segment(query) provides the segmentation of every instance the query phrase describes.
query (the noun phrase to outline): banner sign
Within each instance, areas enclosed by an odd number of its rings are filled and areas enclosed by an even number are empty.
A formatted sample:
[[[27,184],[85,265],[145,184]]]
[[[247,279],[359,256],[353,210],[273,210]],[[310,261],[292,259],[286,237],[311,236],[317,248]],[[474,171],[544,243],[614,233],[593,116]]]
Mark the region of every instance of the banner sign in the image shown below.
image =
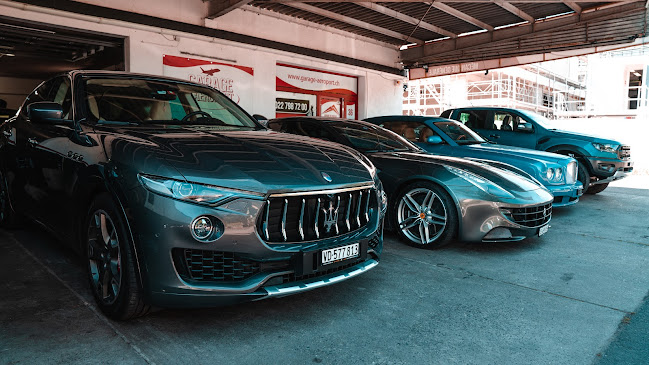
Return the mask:
[[[307,114],[310,109],[310,105],[309,100],[290,99],[282,98],[276,98],[276,112],[282,113],[301,114]]]
[[[277,82],[278,87],[290,88],[296,92],[305,91],[315,91],[330,92],[351,95],[357,95],[357,79],[356,77],[302,68],[294,67],[278,64],[276,72]]]
[[[163,72],[164,76],[168,76],[206,85],[217,89],[237,103],[248,112],[252,112],[254,106],[252,97],[253,93],[254,70],[250,67],[190,58],[167,55],[163,55]]]

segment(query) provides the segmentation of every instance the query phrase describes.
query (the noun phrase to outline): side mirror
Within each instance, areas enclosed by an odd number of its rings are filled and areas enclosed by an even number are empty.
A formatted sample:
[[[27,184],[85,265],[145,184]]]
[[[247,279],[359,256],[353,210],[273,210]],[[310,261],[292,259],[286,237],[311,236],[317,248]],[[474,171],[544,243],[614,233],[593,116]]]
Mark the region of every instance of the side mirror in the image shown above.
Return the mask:
[[[269,120],[265,116],[258,114],[253,114],[252,116],[263,126],[267,128],[268,128],[268,124]]]
[[[63,114],[62,107],[60,104],[52,102],[35,102],[27,106],[27,113],[29,118],[32,123],[39,124],[64,125],[71,125],[73,121],[62,119]]]
[[[529,133],[533,133],[533,125],[529,123],[522,123],[517,126],[517,130],[518,132]]]
[[[432,135],[434,136],[429,136],[426,140],[427,143],[430,144],[439,144],[443,143],[443,141],[441,137],[436,135]]]

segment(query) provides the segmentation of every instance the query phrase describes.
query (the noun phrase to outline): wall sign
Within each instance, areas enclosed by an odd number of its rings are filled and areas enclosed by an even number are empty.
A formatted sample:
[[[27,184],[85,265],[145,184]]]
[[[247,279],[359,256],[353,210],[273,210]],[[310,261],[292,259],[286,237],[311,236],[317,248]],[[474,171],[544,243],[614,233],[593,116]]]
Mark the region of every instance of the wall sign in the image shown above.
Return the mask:
[[[282,98],[276,98],[276,111],[281,113],[302,114],[307,114],[310,109],[310,105],[309,100],[290,99]]]
[[[254,69],[250,67],[197,59],[167,55],[163,55],[163,75],[183,79],[192,82],[203,84],[217,89],[237,103],[248,112],[252,112],[254,105],[252,95],[254,76]]]

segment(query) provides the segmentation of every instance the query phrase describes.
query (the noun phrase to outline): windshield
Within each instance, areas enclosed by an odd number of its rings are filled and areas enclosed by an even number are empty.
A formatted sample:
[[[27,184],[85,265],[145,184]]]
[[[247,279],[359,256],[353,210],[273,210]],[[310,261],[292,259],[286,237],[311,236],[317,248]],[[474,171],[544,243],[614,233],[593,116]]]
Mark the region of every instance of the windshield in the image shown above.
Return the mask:
[[[199,125],[221,126],[221,129],[246,128],[259,128],[257,124],[229,99],[215,90],[202,86],[165,81],[127,78],[90,78],[85,81],[86,100],[89,120],[100,123],[162,124]]]
[[[434,122],[435,126],[436,126],[450,138],[460,145],[465,144],[472,144],[485,143],[486,141],[476,133],[464,125],[463,124],[451,121],[446,122]]]
[[[533,120],[546,129],[557,129],[557,127],[553,121],[547,118],[540,114],[530,111],[524,110],[520,110],[520,112],[526,116],[529,119]]]
[[[362,152],[383,152],[406,151],[418,151],[419,148],[394,133],[380,127],[357,123],[341,122],[337,122],[329,125],[347,138],[354,147],[356,149]]]

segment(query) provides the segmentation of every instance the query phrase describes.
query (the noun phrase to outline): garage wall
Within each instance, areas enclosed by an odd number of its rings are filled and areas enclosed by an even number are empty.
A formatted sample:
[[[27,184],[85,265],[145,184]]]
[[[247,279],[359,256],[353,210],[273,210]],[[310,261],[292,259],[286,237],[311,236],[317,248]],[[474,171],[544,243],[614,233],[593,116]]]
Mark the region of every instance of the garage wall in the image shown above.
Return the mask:
[[[34,79],[28,79],[4,77],[0,77],[0,99],[4,99],[7,103],[7,107],[10,109],[18,109],[25,99],[42,80]]]
[[[209,37],[183,33],[107,19],[67,13],[49,9],[44,12],[34,11],[35,7],[8,6],[6,2],[0,2],[0,13],[8,16],[49,23],[63,24],[67,26],[107,33],[126,37],[126,67],[127,71],[163,75],[163,54],[225,62],[254,68],[253,108],[248,113],[270,116],[275,114],[276,63],[283,63],[357,76],[359,80],[359,111],[358,118],[387,114],[401,114],[402,77],[394,75],[290,53],[226,41]],[[354,43],[352,38],[348,40],[339,35],[328,36],[322,31],[316,32],[305,30],[305,37],[302,41],[307,43],[309,35],[313,37],[315,44],[310,44],[310,49],[321,43],[322,50],[333,50],[345,51],[350,55],[358,52],[379,54],[381,47],[375,44]],[[241,20],[257,15],[242,11]],[[124,0],[116,3],[131,4],[140,7],[139,3]],[[282,27],[284,32],[296,32],[295,27]],[[271,23],[279,29],[282,20],[276,19]],[[170,0],[162,4],[178,3]]]

